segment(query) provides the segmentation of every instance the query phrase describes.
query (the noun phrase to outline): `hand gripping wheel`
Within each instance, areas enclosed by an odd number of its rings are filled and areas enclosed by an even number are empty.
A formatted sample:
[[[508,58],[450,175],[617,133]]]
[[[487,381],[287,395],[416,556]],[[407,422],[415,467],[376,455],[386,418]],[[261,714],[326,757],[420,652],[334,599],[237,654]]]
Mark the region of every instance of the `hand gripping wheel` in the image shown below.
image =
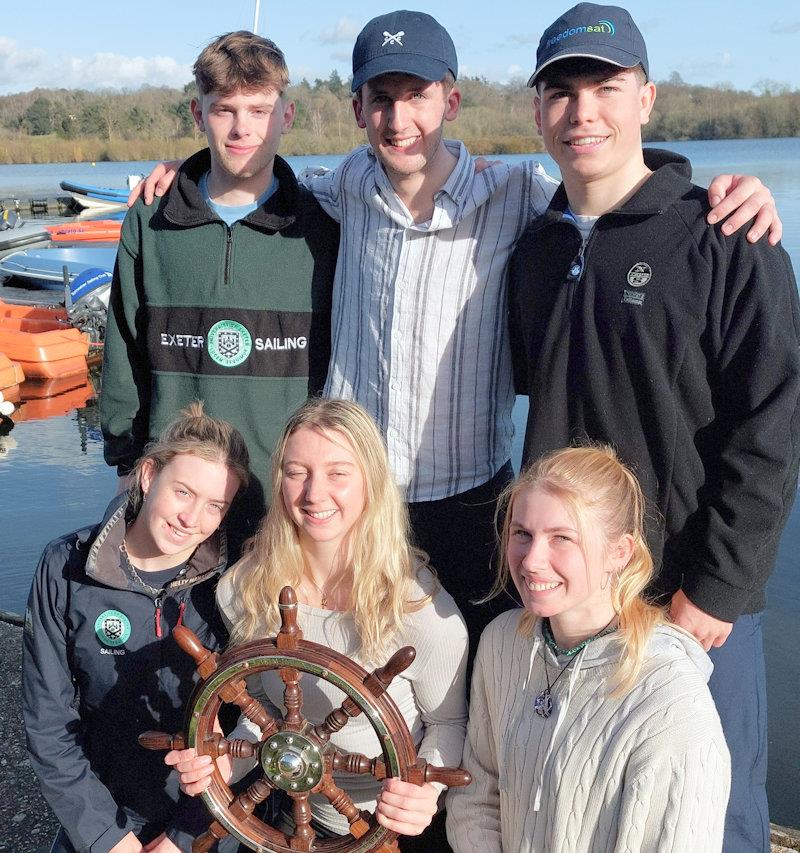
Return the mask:
[[[189,702],[184,733],[173,735],[147,731],[138,738],[144,748],[160,750],[194,747],[199,755],[256,758],[263,776],[236,796],[215,767],[210,786],[201,795],[213,818],[209,830],[193,843],[193,853],[204,853],[230,833],[251,849],[263,853],[289,853],[293,851],[324,851],[328,853],[397,853],[396,834],[378,824],[374,816],[359,810],[349,796],[332,780],[334,771],[372,775],[377,781],[392,776],[416,784],[439,782],[451,787],[470,784],[470,774],[462,769],[435,767],[418,758],[406,723],[385,688],[414,661],[415,649],[409,646],[399,649],[384,666],[370,674],[345,656],[318,644],[303,640],[297,621],[297,600],[293,588],[285,586],[280,595],[281,630],[274,639],[252,641],[218,654],[205,649],[190,630],[182,626],[174,628],[175,641],[195,660],[200,680]],[[348,697],[319,724],[308,722],[302,714],[303,698],[299,680],[305,672],[337,685]],[[365,713],[382,747],[382,757],[371,759],[362,754],[340,752],[329,739],[360,713]],[[274,720],[259,702],[248,694],[244,677],[277,669],[284,684],[285,719]],[[221,703],[232,703],[262,731],[260,743],[226,739],[213,728]],[[309,795],[320,794],[349,822],[349,835],[334,839],[318,838],[311,824]],[[277,789],[291,797],[295,832],[290,836],[258,819],[252,812]]]

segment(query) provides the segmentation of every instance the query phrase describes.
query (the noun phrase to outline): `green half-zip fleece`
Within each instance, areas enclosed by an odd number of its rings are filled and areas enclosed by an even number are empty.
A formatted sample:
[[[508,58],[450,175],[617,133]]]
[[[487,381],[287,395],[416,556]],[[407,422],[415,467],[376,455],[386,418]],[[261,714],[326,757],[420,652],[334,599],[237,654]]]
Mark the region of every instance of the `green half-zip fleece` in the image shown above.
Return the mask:
[[[148,441],[154,439],[180,409],[195,399],[204,400],[207,413],[228,420],[243,433],[251,458],[252,487],[237,503],[235,533],[250,534],[263,513],[271,450],[288,415],[311,393],[318,393],[324,384],[330,353],[331,292],[338,248],[338,226],[324,213],[310,193],[298,184],[288,164],[276,156],[274,170],[279,190],[246,218],[229,227],[207,206],[197,184],[211,164],[207,148],[185,161],[169,194],[149,207],[139,200],[124,221],[111,293],[105,347],[101,409],[106,461],[124,474],[131,469]]]

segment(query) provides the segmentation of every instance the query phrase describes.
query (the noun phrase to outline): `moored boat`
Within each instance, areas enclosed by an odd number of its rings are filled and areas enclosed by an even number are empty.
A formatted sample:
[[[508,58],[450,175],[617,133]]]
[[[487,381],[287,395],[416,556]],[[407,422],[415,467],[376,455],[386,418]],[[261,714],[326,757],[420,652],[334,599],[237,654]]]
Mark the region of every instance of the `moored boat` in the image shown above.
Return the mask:
[[[0,259],[0,273],[21,278],[38,287],[62,290],[64,283],[64,267],[67,267],[69,280],[73,280],[80,274],[92,269],[112,271],[118,251],[114,248],[88,247],[76,247],[74,248],[49,248],[30,250],[21,250]]]
[[[37,245],[46,245],[50,237],[45,227],[34,221],[20,226],[0,231],[0,257],[19,250],[23,247],[29,247]]]
[[[19,364],[11,360],[2,352],[0,352],[0,392],[6,392],[10,389],[16,389],[24,380],[24,372]],[[10,399],[12,394],[3,393],[4,399]]]
[[[100,187],[66,180],[62,180],[59,185],[63,190],[70,193],[77,193],[84,196],[100,200],[116,202],[126,202],[129,194],[130,190],[126,188]]]
[[[53,323],[53,328],[44,328],[41,321],[20,319],[6,327],[0,323],[0,352],[4,353],[10,360],[19,363],[26,379],[52,379],[86,373],[88,369],[87,362],[89,343],[87,336],[77,329]]]

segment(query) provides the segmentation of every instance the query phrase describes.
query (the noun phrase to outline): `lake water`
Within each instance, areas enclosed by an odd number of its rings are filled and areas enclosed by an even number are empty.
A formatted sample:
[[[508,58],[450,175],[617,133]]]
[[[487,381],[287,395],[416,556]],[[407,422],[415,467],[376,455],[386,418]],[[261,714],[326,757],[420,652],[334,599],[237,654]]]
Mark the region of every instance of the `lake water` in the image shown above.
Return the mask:
[[[44,544],[56,536],[99,519],[114,490],[117,476],[103,463],[96,395],[89,389],[74,392],[82,403],[65,414],[45,419],[38,403],[23,404],[19,421],[8,435],[0,437],[0,609],[22,613],[31,577]],[[797,570],[797,555],[800,551],[800,505],[798,501],[786,527],[775,573],[770,580],[765,630],[768,678],[770,743],[769,791],[772,820],[785,825],[800,826],[800,743],[796,735],[800,713],[800,656],[796,655],[800,631],[800,577]],[[705,184],[718,172],[758,174],[773,191],[784,221],[784,245],[792,258],[795,270],[800,270],[800,139],[660,143],[692,159],[696,183]],[[152,163],[0,165],[0,198],[59,195],[58,181],[66,179],[103,186],[124,186],[127,174],[149,172]],[[333,156],[288,158],[295,170],[314,164],[334,166],[341,158]],[[526,400],[519,398],[514,414],[517,433],[515,452],[518,460],[526,413]],[[536,155],[554,175],[558,172],[547,155]],[[499,158],[512,163],[524,157],[510,156]],[[71,399],[64,397],[64,409],[69,407]]]

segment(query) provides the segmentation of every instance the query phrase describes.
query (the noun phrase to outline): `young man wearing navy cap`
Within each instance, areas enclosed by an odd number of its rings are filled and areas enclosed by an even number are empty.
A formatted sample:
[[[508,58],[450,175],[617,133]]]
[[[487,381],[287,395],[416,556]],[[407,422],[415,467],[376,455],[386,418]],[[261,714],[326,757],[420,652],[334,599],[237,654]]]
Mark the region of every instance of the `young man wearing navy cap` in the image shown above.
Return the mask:
[[[645,162],[640,133],[656,101],[643,37],[625,9],[583,3],[563,14],[542,36],[532,77],[536,124],[564,178],[547,211],[521,238],[509,265],[510,323],[518,389],[531,397],[525,444],[526,460],[583,438],[610,443],[637,473],[650,502],[664,521],[650,525],[649,540],[660,569],[655,586],[669,604],[672,621],[693,634],[710,654],[715,666],[710,682],[732,757],[732,784],[724,843],[726,853],[769,851],[769,826],[766,793],[766,704],[761,625],[765,586],[796,491],[800,448],[800,307],[790,262],[784,250],[724,235],[707,224],[706,192],[690,183],[691,167],[684,158],[662,152]]]

